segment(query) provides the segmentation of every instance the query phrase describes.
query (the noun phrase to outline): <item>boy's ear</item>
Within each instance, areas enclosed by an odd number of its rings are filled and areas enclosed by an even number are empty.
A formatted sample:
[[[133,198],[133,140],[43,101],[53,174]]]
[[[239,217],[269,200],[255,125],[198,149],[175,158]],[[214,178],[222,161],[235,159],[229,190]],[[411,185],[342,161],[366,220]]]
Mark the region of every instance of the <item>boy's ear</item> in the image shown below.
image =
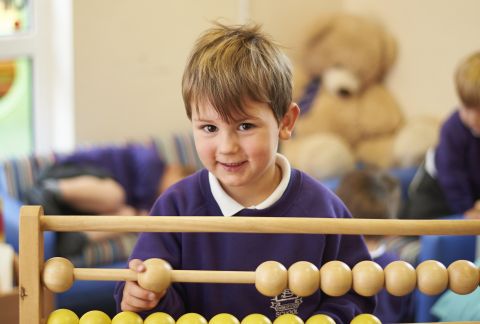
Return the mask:
[[[300,109],[297,104],[292,102],[284,116],[280,122],[279,134],[279,138],[282,140],[287,140],[291,138],[295,123],[299,115],[300,111]]]

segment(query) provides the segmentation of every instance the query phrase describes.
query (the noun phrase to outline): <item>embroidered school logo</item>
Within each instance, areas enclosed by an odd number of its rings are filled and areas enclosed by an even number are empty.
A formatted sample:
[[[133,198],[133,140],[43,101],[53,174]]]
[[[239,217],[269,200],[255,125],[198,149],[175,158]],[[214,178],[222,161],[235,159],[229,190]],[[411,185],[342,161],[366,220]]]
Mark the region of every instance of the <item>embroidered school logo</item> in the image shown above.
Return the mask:
[[[289,289],[285,289],[283,293],[271,299],[271,305],[270,307],[274,309],[277,317],[284,314],[298,314],[298,309],[301,303],[303,302],[302,297],[299,297],[292,293]]]

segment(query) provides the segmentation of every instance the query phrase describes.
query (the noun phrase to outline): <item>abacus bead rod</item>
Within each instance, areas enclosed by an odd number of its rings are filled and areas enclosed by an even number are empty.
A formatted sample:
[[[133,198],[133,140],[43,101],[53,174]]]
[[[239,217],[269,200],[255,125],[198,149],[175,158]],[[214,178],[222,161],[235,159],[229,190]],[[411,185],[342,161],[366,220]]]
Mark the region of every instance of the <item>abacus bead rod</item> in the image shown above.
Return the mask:
[[[74,268],[74,276],[75,280],[87,280],[110,281],[137,281],[138,275],[135,271],[127,269],[114,269],[80,268]]]
[[[214,271],[192,270],[172,270],[172,282],[190,282],[213,283],[232,283],[247,284],[251,284],[255,283],[255,272],[241,271]]]
[[[172,282],[185,282],[208,283],[228,283],[251,284],[255,284],[255,272],[239,271],[211,271],[189,270],[172,270]],[[128,269],[108,269],[86,268],[74,268],[74,280],[81,280],[118,281],[137,281],[138,273]]]
[[[161,217],[139,216],[124,216],[120,218],[109,216],[40,216],[41,230],[62,232],[75,231],[148,232],[226,232],[249,233],[267,233],[344,234],[389,235],[474,235],[480,234],[480,220],[443,220],[355,219],[289,217],[237,217],[229,218],[213,216],[209,217],[199,216],[165,216]]]

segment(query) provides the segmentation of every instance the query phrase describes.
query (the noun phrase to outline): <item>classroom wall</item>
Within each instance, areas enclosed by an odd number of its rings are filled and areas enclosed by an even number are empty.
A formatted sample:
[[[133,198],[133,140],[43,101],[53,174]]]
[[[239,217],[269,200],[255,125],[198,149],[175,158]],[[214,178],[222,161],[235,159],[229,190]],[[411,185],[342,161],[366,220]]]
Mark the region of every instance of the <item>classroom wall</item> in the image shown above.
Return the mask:
[[[427,114],[440,116],[444,117],[450,113],[458,102],[454,87],[453,76],[456,67],[460,60],[471,53],[480,50],[480,20],[477,15],[480,11],[480,1],[474,0],[424,0],[420,1],[410,0],[344,0],[344,8],[351,11],[381,17],[386,27],[396,36],[399,46],[399,53],[397,61],[387,80],[389,87],[396,96],[408,116]]]
[[[249,18],[263,25],[265,31],[285,47],[286,52],[295,62],[304,30],[308,29],[319,13],[328,11],[347,10],[379,16],[398,39],[400,51],[397,63],[387,78],[388,85],[408,115],[431,114],[443,116],[449,113],[456,101],[451,78],[455,65],[464,54],[480,48],[480,21],[474,17],[480,10],[480,0],[425,0],[421,1],[407,0],[287,0],[283,1],[261,0],[181,0],[175,1],[153,0],[122,1],[106,0],[84,0],[73,2],[74,30],[75,108],[76,143],[115,141],[157,135],[163,136],[189,127],[183,108],[180,85],[184,65],[190,49],[197,36],[210,25],[210,21],[219,19],[225,23],[240,23]]]
[[[307,18],[312,19],[318,11],[340,9],[340,3],[335,0],[321,1],[309,0],[280,2],[276,1],[208,0],[197,1],[193,0],[164,1],[154,0],[120,1],[112,0],[83,0],[74,2],[75,123],[77,143],[113,141],[156,135],[163,136],[182,129],[188,129],[189,124],[184,112],[180,84],[186,59],[196,37],[210,25],[210,21],[218,19],[225,23],[239,23],[249,17],[264,24],[265,30],[280,42],[295,43],[296,34],[302,31]]]
[[[190,47],[199,33],[208,26],[208,20],[223,17],[229,21],[235,21],[237,5],[235,0],[181,1],[138,0],[134,1],[101,0],[74,1],[75,104],[75,121],[77,143],[119,140],[144,137],[150,135],[163,135],[188,126],[187,121],[184,116],[180,90],[181,74]]]

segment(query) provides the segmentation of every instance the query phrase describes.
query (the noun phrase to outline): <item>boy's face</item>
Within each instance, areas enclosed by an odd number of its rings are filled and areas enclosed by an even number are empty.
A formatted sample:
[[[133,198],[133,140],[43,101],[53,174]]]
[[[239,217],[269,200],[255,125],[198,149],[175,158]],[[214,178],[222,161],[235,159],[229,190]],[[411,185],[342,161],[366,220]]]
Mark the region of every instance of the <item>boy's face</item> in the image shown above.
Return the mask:
[[[480,107],[461,107],[459,111],[460,113],[460,118],[464,125],[470,129],[472,133],[475,137],[480,137]]]
[[[207,102],[199,104],[198,109],[192,109],[192,124],[196,148],[203,165],[218,179],[222,186],[229,194],[255,195],[270,194],[262,191],[273,191],[279,183],[275,181],[275,162],[279,139],[289,139],[298,113],[298,108],[297,104],[292,104],[287,113],[278,124],[273,112],[267,104],[246,100],[244,110],[247,116],[236,116],[233,122],[223,121],[211,104]]]

